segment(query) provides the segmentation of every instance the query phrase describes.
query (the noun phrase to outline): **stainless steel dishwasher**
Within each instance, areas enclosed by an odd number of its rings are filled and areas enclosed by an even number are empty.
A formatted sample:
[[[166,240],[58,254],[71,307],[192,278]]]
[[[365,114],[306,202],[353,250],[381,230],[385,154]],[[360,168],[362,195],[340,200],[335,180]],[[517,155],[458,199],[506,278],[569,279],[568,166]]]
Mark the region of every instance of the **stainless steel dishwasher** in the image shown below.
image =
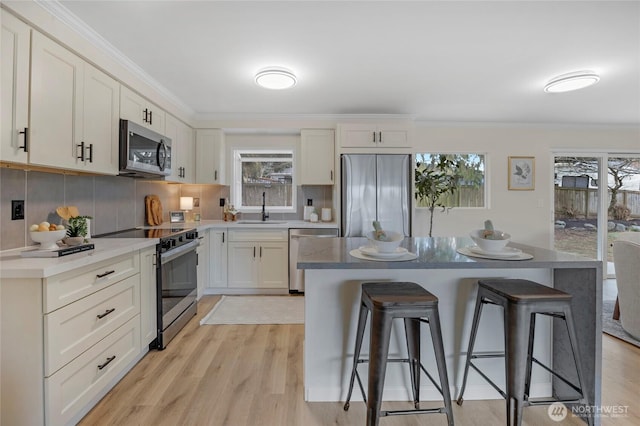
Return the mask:
[[[289,293],[300,293],[304,292],[304,270],[297,270],[297,261],[299,245],[301,239],[326,238],[338,237],[338,228],[296,228],[294,229],[289,229]]]

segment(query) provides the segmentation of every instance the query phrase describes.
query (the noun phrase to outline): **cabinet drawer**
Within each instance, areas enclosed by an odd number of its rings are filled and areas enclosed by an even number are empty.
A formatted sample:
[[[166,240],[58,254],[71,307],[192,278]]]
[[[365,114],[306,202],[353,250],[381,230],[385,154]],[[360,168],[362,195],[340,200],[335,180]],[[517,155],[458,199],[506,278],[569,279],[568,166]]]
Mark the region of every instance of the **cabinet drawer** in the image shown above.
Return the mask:
[[[49,376],[112,332],[134,316],[140,313],[140,275],[135,275],[44,316],[45,342],[45,376]]]
[[[288,241],[288,229],[272,229],[270,230],[257,230],[245,231],[229,230],[229,241],[236,242],[275,241]]]
[[[50,312],[106,287],[121,280],[136,274],[140,271],[139,254],[128,254],[123,256],[111,259],[51,277],[45,280],[45,288],[44,313]]]
[[[94,398],[106,389],[107,384],[116,378],[140,354],[140,316],[135,317],[50,377],[45,379],[45,403],[46,423],[53,425],[69,424],[78,413]]]

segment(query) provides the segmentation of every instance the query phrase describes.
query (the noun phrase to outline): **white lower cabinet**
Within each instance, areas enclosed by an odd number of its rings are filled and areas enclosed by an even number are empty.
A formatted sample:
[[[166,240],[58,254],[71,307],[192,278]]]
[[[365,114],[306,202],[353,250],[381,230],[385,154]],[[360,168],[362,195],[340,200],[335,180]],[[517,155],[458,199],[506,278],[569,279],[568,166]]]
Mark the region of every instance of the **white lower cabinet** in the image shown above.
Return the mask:
[[[228,255],[228,288],[288,289],[288,247],[287,230],[276,230],[252,231],[235,230],[229,232]]]
[[[140,340],[140,325],[139,316],[136,316],[68,364],[55,374],[45,379],[45,399],[47,424],[55,425],[72,424],[77,421],[76,415],[98,395],[106,392],[105,387],[119,375],[123,373],[128,364],[134,361],[140,352],[139,344]]]
[[[210,249],[209,280],[206,287],[211,288],[226,288],[228,280],[227,268],[228,256],[228,232],[226,228],[222,229],[212,229],[210,232],[210,241],[209,239]]]
[[[155,277],[152,263],[155,249],[129,253],[46,278],[1,278],[0,283],[0,393],[1,400],[0,425],[53,425],[76,424],[145,353],[145,339],[141,339],[141,327],[150,327],[152,311],[155,332]],[[141,314],[147,318],[141,321]]]
[[[210,231],[207,229],[202,231],[198,231],[199,246],[197,248],[197,299],[199,300],[204,293],[204,288],[209,287],[210,277],[210,264],[211,260],[210,251]]]
[[[140,251],[140,309],[141,331],[141,350],[146,351],[150,343],[157,338],[157,302],[156,269],[157,265],[156,248],[152,247]]]

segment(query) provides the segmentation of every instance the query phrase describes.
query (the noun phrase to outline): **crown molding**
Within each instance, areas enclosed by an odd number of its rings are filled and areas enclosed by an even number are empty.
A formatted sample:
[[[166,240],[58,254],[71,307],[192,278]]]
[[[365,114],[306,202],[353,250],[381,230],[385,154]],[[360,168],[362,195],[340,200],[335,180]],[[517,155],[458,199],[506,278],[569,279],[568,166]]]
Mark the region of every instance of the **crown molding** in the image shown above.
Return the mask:
[[[415,116],[402,114],[267,114],[227,113],[196,113],[193,119],[197,121],[262,121],[321,121],[348,122],[360,120],[402,120],[413,121]]]
[[[112,59],[129,72],[156,91],[164,98],[181,109],[188,114],[193,116],[195,111],[145,71],[99,34],[57,0],[32,0],[39,6],[79,35],[85,39],[96,48]]]

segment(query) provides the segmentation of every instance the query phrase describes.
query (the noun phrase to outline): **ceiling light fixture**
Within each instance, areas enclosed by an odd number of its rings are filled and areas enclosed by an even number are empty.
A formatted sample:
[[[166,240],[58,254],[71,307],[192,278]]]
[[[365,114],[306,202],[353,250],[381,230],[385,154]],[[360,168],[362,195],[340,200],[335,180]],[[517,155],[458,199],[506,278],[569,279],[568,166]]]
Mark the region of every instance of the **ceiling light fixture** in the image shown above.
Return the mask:
[[[296,76],[290,70],[279,67],[271,67],[260,70],[255,77],[255,82],[260,86],[268,89],[277,90],[287,89],[296,85],[297,81]]]
[[[561,75],[554,78],[547,83],[544,88],[544,91],[548,93],[558,93],[576,90],[590,86],[598,82],[601,78],[593,71],[579,71]]]

